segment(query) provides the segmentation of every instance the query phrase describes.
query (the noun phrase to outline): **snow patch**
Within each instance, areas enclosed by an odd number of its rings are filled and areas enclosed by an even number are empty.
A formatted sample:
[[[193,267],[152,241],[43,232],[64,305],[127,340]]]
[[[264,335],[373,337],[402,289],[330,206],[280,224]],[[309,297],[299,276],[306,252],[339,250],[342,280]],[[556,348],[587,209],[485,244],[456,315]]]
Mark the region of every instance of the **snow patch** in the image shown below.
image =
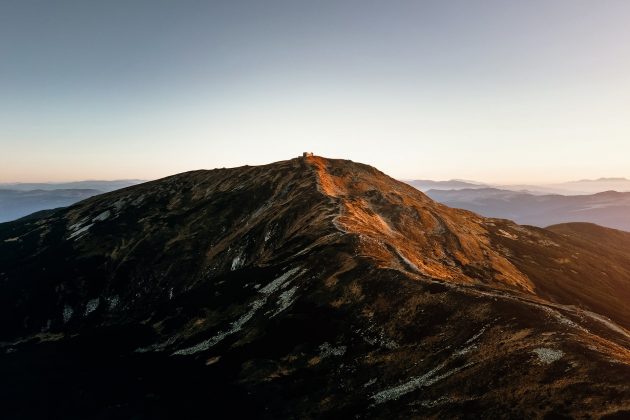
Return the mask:
[[[477,344],[474,342],[479,339],[485,332],[490,325],[491,324],[486,324],[481,328],[479,332],[469,339],[464,343],[465,347],[454,352],[453,355],[456,356],[460,356],[465,355],[478,348]]]
[[[361,337],[367,343],[373,346],[383,347],[390,350],[396,349],[400,346],[396,342],[388,337],[383,329],[378,327],[373,321],[371,321],[368,328],[364,331],[358,330],[356,331]]]
[[[161,343],[157,343],[144,347],[137,348],[135,351],[137,353],[143,353],[150,352],[163,349],[164,348],[171,345],[175,342],[177,337],[174,336],[165,341]]]
[[[471,345],[465,347],[454,352],[455,357],[456,356],[460,356],[465,355],[477,349],[479,347],[475,344],[471,344]]]
[[[414,377],[400,385],[383,390],[371,396],[375,404],[381,404],[388,401],[397,399],[404,395],[420,388],[430,386],[472,365],[471,362],[460,367],[454,368],[441,374],[437,373],[446,366],[446,361],[428,372],[418,377]]]
[[[295,301],[294,296],[298,288],[297,286],[292,287],[292,288],[281,293],[278,299],[278,308],[272,316],[273,318],[281,312],[285,310]]]
[[[93,223],[91,223],[87,225],[77,229],[69,235],[68,239],[78,239],[86,234],[89,229],[93,226]]]
[[[122,198],[113,203],[113,207],[114,207],[116,212],[118,212],[123,208],[126,203],[126,199]]]
[[[312,250],[316,245],[317,244],[312,244],[303,249],[294,255],[297,256],[301,256]]]
[[[547,239],[542,239],[544,240],[539,240],[538,242],[540,245],[549,247],[552,246],[556,247],[560,247],[560,245],[552,241]]]
[[[518,235],[512,234],[502,229],[499,229],[498,232],[499,235],[509,239],[514,240],[518,239]]]
[[[65,305],[63,311],[63,317],[64,323],[67,323],[71,318],[74,312],[74,310],[69,305]]]
[[[86,307],[85,312],[85,316],[86,316],[95,311],[98,307],[100,303],[100,299],[99,298],[95,298],[88,301]]]
[[[233,260],[231,266],[231,271],[234,271],[240,268],[244,265],[245,261],[245,260],[239,253]]]
[[[322,359],[332,356],[343,356],[348,348],[345,346],[332,347],[328,342],[324,342],[323,344],[319,346],[320,355],[318,356]]]
[[[241,330],[244,325],[265,305],[270,295],[280,289],[286,286],[290,277],[294,275],[301,268],[297,267],[288,271],[271,282],[259,291],[263,296],[251,303],[249,311],[244,314],[230,325],[229,329],[220,332],[214,336],[193,346],[175,351],[172,355],[189,355],[204,351],[212,347],[220,342],[227,337]],[[295,292],[286,294],[285,297],[289,301]],[[282,296],[280,300],[282,303]],[[276,314],[280,312],[278,310]]]
[[[491,324],[485,324],[480,330],[480,331],[464,343],[467,344],[469,344],[475,341],[484,334],[487,329],[490,325]]]
[[[377,382],[377,378],[374,378],[370,380],[363,385],[363,388],[365,388],[369,387],[373,385]]]
[[[286,272],[282,275],[271,282],[266,286],[261,289],[260,288],[260,292],[267,295],[272,293],[276,291],[285,286],[285,284],[289,278],[295,274],[301,268],[297,267]]]
[[[111,211],[110,210],[106,210],[95,217],[91,220],[94,222],[100,221],[104,221],[108,219],[111,215]]]
[[[120,300],[118,295],[113,295],[115,296],[107,297],[104,299],[106,300],[108,307],[108,309],[111,310],[115,309],[119,304]]]
[[[205,340],[193,346],[179,350],[174,352],[173,355],[189,355],[204,351],[217,344],[225,338],[239,331],[246,322],[250,320],[259,309],[263,306],[267,299],[265,298],[254,301],[250,306],[250,310],[236,321],[232,323],[230,328],[226,331],[220,332],[212,338]]]
[[[78,222],[71,225],[68,229],[71,231],[75,231],[79,229],[80,229],[87,219],[85,217],[84,219]]]
[[[441,397],[437,399],[432,401],[430,400],[424,400],[419,404],[423,407],[428,408],[435,408],[435,407],[444,405],[453,402],[452,398],[448,397]]]
[[[549,348],[538,348],[532,351],[537,355],[539,361],[546,364],[550,364],[561,359],[565,353],[562,351]]]
[[[554,318],[560,323],[574,328],[583,329],[583,328],[574,322],[563,315],[558,311],[548,307],[542,305],[542,309],[546,312],[553,318]]]

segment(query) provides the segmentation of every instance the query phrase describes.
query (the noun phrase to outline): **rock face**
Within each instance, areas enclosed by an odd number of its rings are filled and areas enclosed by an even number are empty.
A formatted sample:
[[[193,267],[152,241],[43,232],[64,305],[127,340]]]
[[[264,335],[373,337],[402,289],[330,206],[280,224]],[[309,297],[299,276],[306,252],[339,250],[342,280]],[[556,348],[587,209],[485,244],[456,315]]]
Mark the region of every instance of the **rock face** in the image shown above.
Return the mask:
[[[561,416],[626,416],[630,414],[630,275],[630,235],[593,226],[567,225],[540,230],[439,205],[412,187],[394,180],[371,167],[347,161],[309,156],[264,166],[190,172],[94,197],[51,215],[0,224],[0,332],[3,411],[11,417],[115,418],[193,418],[254,416],[267,418],[372,417],[383,418],[476,416],[494,418]]]

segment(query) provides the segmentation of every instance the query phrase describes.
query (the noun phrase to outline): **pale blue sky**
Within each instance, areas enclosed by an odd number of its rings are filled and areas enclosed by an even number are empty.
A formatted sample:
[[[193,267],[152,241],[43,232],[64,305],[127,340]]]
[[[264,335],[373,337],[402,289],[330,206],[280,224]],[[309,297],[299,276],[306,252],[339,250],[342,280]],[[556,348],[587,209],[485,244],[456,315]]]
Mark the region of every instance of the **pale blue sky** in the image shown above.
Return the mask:
[[[535,0],[531,1],[247,1],[119,1],[0,1],[0,182],[132,178],[151,179],[186,170],[265,163],[289,158],[309,149],[320,155],[363,161],[399,178],[461,178],[502,183],[547,182],[607,176],[630,176],[630,1]]]

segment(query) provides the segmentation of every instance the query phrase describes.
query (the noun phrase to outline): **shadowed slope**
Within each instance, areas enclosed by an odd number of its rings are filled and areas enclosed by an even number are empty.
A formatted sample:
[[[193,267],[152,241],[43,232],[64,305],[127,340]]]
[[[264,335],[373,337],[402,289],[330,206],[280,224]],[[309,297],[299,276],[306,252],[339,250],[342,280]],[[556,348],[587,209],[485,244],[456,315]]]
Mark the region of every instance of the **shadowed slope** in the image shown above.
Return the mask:
[[[496,220],[497,226],[503,226],[503,230],[511,235],[495,234],[493,240],[496,247],[505,249],[510,259],[519,270],[527,275],[536,286],[536,294],[545,299],[560,303],[572,305],[593,311],[610,318],[623,327],[630,328],[630,308],[627,303],[630,298],[630,265],[629,240],[630,234],[589,224],[570,224],[553,226],[547,229],[520,226]]]

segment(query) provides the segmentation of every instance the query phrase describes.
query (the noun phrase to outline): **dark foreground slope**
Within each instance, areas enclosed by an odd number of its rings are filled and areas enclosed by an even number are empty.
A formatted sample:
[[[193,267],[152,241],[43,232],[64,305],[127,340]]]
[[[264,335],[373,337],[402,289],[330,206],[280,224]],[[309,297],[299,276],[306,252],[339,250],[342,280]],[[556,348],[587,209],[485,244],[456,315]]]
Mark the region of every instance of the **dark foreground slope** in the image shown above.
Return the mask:
[[[245,415],[268,418],[371,417],[472,417],[619,416],[630,413],[630,337],[625,329],[630,323],[625,303],[630,289],[630,265],[624,252],[611,252],[564,233],[521,226],[438,205],[418,191],[362,164],[312,157],[262,166],[186,173],[93,198],[44,218],[0,224],[1,399],[6,417],[111,418],[233,418]]]

